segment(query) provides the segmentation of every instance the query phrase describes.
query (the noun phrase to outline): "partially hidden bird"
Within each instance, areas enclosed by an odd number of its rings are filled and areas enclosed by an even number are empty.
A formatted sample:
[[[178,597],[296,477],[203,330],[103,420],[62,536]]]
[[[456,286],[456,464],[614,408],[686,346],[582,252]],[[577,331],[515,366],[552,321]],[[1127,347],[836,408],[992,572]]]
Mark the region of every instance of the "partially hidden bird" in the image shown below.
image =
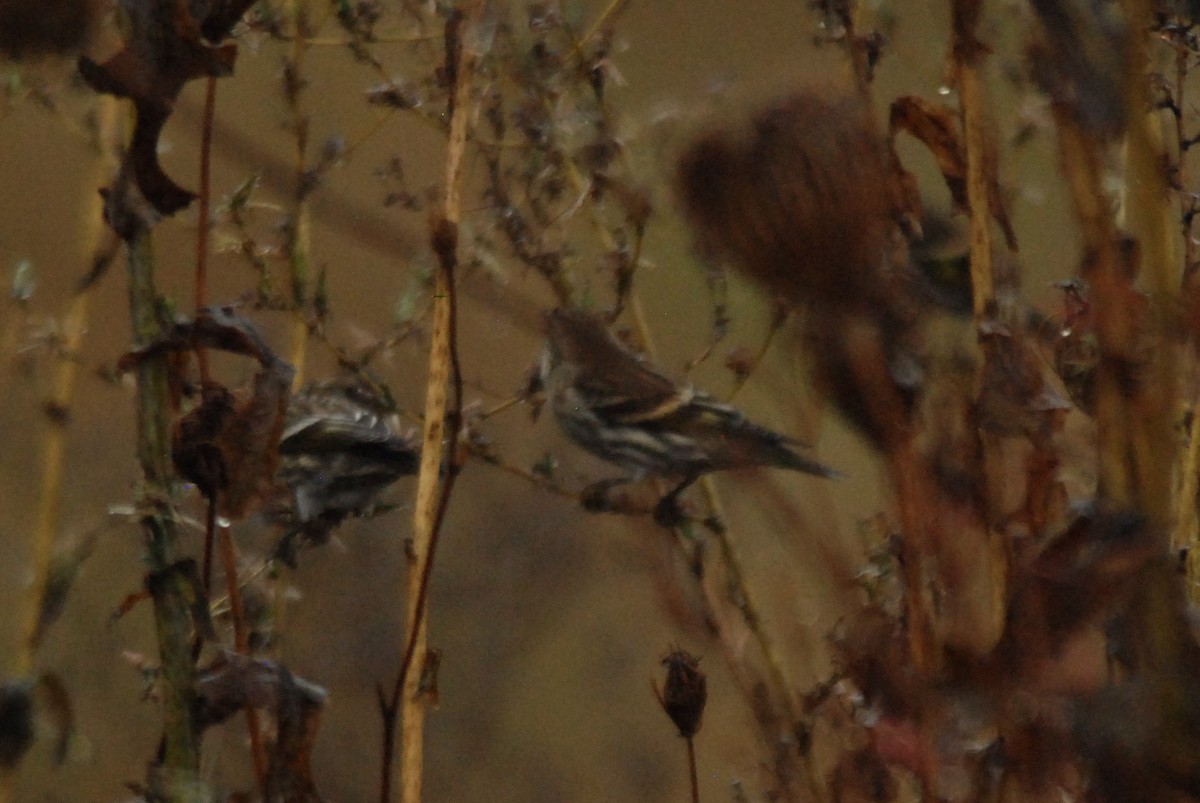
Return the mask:
[[[309,385],[291,398],[279,447],[280,463],[275,479],[287,488],[290,497],[281,517],[287,530],[279,554],[292,563],[296,535],[318,543],[327,540],[331,531],[347,517],[371,514],[381,492],[401,477],[417,473],[421,451],[413,438],[397,434],[387,421],[387,410],[381,399],[364,384],[350,380],[335,380]]]

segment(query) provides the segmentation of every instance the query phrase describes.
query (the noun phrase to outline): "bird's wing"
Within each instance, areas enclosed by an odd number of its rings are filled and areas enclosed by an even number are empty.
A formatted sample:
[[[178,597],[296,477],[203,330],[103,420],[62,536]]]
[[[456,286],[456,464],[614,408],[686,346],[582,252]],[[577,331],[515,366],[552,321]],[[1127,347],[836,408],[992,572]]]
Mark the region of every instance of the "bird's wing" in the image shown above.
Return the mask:
[[[382,420],[370,413],[357,416],[303,416],[289,423],[283,432],[280,447],[283,452],[323,452],[340,451],[358,446],[397,443],[405,441],[393,433]]]
[[[695,393],[687,405],[681,407],[662,422],[664,426],[695,441],[708,456],[715,469],[755,465],[771,465],[826,477],[840,477],[839,472],[805,456],[802,452],[806,445],[797,440],[759,425],[747,419],[739,410],[702,393]]]
[[[588,399],[592,408],[597,415],[616,424],[629,425],[649,424],[672,415],[691,402],[694,392],[690,386],[680,386],[639,360],[632,359],[610,365],[601,374],[581,377],[577,383],[577,390]]]

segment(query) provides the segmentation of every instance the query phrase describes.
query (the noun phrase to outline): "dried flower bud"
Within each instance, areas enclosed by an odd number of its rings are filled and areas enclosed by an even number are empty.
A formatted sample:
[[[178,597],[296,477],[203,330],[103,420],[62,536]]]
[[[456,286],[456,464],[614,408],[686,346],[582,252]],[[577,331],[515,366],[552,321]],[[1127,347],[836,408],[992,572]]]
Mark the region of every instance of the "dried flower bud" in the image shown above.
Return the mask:
[[[707,697],[706,675],[698,668],[700,659],[682,650],[676,649],[661,661],[667,668],[667,676],[658,698],[664,710],[679,730],[681,737],[690,738],[699,732]]]

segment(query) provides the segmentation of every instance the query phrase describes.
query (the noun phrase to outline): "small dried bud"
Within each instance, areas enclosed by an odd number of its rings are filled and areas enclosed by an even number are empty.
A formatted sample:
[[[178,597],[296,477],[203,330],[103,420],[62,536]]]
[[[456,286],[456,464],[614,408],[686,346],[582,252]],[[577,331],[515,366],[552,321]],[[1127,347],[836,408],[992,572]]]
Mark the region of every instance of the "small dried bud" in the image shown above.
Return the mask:
[[[698,667],[700,659],[682,650],[676,649],[661,661],[667,668],[667,677],[658,696],[664,710],[679,730],[681,736],[691,738],[700,730],[703,713],[707,698],[706,676]]]

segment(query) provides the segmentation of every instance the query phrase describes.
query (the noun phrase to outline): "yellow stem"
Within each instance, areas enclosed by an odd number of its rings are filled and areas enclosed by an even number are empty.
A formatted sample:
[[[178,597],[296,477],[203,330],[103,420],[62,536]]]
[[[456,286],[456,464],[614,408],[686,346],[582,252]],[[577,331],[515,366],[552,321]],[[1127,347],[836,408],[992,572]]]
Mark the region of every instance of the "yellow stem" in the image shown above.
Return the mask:
[[[409,568],[405,590],[406,613],[404,643],[411,643],[412,661],[402,689],[399,800],[405,803],[420,803],[423,771],[423,740],[426,706],[422,685],[426,657],[428,607],[419,604],[428,575],[426,568],[437,523],[441,492],[441,467],[445,450],[445,426],[452,340],[453,285],[451,276],[453,255],[439,254],[433,301],[433,317],[424,422],[423,448],[414,511],[413,535],[409,551]],[[471,85],[476,56],[468,47],[462,47],[458,60],[445,167],[445,185],[439,218],[432,223],[437,229],[454,232],[455,240],[461,216],[461,196],[464,154],[469,131]],[[476,15],[469,14],[462,31],[464,36]],[[443,234],[434,231],[435,240]]]

